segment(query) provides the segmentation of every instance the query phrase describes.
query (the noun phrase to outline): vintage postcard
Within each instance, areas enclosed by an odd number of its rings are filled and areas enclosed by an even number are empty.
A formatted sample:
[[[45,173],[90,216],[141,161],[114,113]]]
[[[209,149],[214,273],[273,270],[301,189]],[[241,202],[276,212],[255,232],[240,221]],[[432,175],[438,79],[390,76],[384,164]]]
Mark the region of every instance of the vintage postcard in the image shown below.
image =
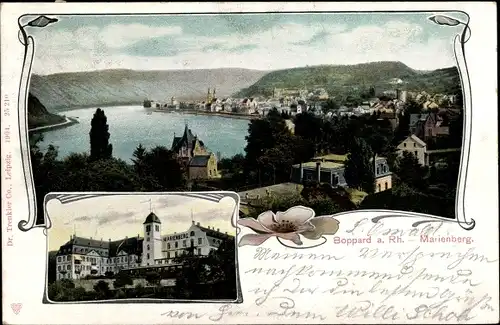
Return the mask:
[[[4,324],[373,324],[499,323],[498,133],[496,6],[495,2],[418,3],[251,3],[205,2],[201,3],[2,3],[1,8],[2,310]]]

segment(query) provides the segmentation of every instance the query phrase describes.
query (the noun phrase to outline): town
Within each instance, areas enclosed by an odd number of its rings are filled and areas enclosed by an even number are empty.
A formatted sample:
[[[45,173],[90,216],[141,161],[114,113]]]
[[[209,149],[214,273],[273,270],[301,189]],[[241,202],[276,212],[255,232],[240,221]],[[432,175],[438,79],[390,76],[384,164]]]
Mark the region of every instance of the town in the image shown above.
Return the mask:
[[[373,86],[369,91],[371,97],[349,106],[336,104],[334,96],[330,96],[322,87],[311,91],[304,89],[273,89],[273,95],[267,98],[217,98],[215,88],[208,90],[206,99],[200,102],[180,103],[173,96],[169,105],[147,100],[144,105],[154,107],[156,111],[177,112],[192,114],[222,114],[252,117],[256,119],[272,120],[272,113],[282,118],[290,133],[303,138],[313,136],[311,143],[315,148],[305,161],[293,158],[287,163],[283,163],[284,157],[265,157],[262,153],[255,157],[258,162],[253,168],[260,169],[257,184],[252,187],[245,183],[242,190],[233,184],[228,187],[241,193],[243,202],[251,206],[262,204],[262,198],[277,195],[290,195],[295,193],[300,185],[313,183],[327,185],[336,189],[345,189],[358,194],[356,205],[371,192],[376,193],[390,190],[395,182],[401,182],[402,171],[393,176],[398,159],[419,167],[412,171],[420,176],[406,174],[417,183],[427,177],[426,171],[431,172],[436,179],[440,179],[438,170],[445,169],[451,165],[457,166],[460,157],[463,116],[460,95],[411,91],[404,89],[404,81],[397,77],[388,81],[389,87],[377,93]],[[227,188],[242,170],[235,171],[233,161],[227,158],[221,159],[220,154],[209,152],[186,124],[183,136],[174,139],[172,150],[185,163],[188,179],[196,183],[197,188],[210,189]],[[346,139],[345,146],[326,143],[329,136],[324,130],[331,130],[342,123],[341,121],[360,121],[358,127],[374,133],[361,136],[372,137],[368,142],[372,152],[368,164],[372,174],[369,186],[362,186],[352,180],[353,176],[345,175],[351,151],[351,139]],[[320,130],[316,132],[310,129],[319,126]],[[430,187],[438,192],[439,185]],[[283,167],[289,170],[276,171]],[[342,140],[340,134],[336,141]],[[273,170],[269,176],[269,167]],[[319,147],[317,142],[323,142]]]

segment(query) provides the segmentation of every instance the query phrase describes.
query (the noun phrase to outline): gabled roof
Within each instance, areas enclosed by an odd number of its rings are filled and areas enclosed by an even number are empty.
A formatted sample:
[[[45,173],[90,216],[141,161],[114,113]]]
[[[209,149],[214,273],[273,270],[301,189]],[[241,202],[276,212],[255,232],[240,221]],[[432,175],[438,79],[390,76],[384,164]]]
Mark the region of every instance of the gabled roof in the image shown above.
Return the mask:
[[[146,219],[143,224],[152,223],[161,223],[160,219],[152,212],[146,217]]]
[[[88,238],[73,236],[70,240],[63,245],[63,246],[72,245],[89,247],[96,248],[101,248],[108,249],[109,247],[109,243],[108,241],[92,239],[93,238]]]
[[[183,146],[187,146],[188,148],[192,148],[192,147],[196,138],[193,134],[191,130],[192,129],[189,129],[187,123],[185,126],[184,132],[182,137],[174,137],[172,148],[173,151],[177,151]]]
[[[191,167],[206,167],[211,156],[212,155],[199,155],[195,156],[190,160],[189,165]]]
[[[210,237],[223,240],[226,239],[230,239],[234,237],[231,235],[219,232],[214,229],[210,229],[202,226],[199,226],[197,225],[198,228],[204,232],[208,236],[206,237]]]
[[[422,146],[426,146],[426,143],[415,135],[413,134],[408,137],[410,138],[417,143]]]
[[[129,254],[133,254],[140,255],[142,251],[143,238],[131,237],[132,238],[127,238],[115,241],[110,242],[109,257],[115,257],[121,250]]]

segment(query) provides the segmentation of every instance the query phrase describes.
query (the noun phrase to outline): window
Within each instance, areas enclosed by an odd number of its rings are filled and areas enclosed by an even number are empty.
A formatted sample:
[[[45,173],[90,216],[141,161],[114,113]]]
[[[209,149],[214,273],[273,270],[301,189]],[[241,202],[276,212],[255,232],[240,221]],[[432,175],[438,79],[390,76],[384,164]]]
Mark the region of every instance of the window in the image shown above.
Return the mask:
[[[213,175],[212,174],[212,171],[210,169],[209,171],[209,176]]]
[[[59,271],[61,271],[61,265],[59,265],[58,268]]]
[[[155,225],[155,231],[159,231],[159,225]]]
[[[126,256],[124,258],[126,263],[128,261],[128,257]]]
[[[407,147],[407,144],[405,143],[402,144],[404,145],[402,146]]]
[[[149,243],[150,239],[148,236],[146,239]]]
[[[65,269],[70,270],[71,266],[72,265],[67,265],[67,268]]]
[[[183,247],[187,247],[187,243],[186,240],[183,240]]]
[[[151,230],[151,225],[147,225],[146,228],[146,232],[150,232]]]
[[[148,243],[147,247],[147,250],[150,250],[150,245]]]
[[[195,232],[193,231],[191,231],[190,234],[191,237],[195,236]]]
[[[167,243],[167,249],[170,249],[171,247],[170,243]]]
[[[385,182],[385,190],[389,189],[388,188],[388,184],[389,183]]]
[[[175,244],[175,248],[178,248],[178,242],[176,240]]]
[[[414,151],[415,156],[418,156],[418,152],[416,151]]]
[[[61,262],[61,258],[60,255],[57,259],[58,262]]]
[[[380,172],[380,168],[378,167],[377,166],[376,174],[378,175]]]
[[[414,143],[414,147],[416,147],[416,143]]]
[[[174,256],[177,257],[177,251],[174,251]]]
[[[198,245],[201,245],[202,243],[202,238],[198,238]]]
[[[197,254],[200,255],[201,255],[201,250],[199,247],[197,250]]]
[[[162,239],[164,240],[162,241],[166,241],[166,237]]]
[[[150,259],[150,254],[148,252],[147,256],[147,259]]]
[[[170,258],[170,252],[167,252],[167,258]]]

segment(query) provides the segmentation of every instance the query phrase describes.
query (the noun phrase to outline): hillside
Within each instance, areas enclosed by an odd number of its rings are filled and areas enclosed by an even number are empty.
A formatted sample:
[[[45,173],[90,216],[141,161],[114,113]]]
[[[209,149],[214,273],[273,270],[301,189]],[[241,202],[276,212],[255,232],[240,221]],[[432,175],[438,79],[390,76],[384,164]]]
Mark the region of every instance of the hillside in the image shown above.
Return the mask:
[[[180,100],[199,100],[205,98],[208,88],[216,87],[218,96],[227,96],[243,88],[248,87],[261,78],[266,72],[262,71],[242,69],[231,69],[172,70],[158,71],[112,70],[53,74],[44,76],[35,75],[31,77],[30,91],[44,103],[49,110],[59,110],[71,108],[105,105],[140,103],[146,98],[160,101],[164,101],[174,96]]]
[[[398,78],[406,82],[400,88],[408,90],[419,91],[424,90],[432,93],[453,92],[459,88],[460,81],[457,69],[453,67],[427,72],[412,69],[400,62],[373,62],[364,64],[350,65],[325,65],[281,70],[268,73],[251,86],[236,93],[235,96],[242,97],[249,97],[262,95],[267,96],[272,95],[273,88],[295,88],[304,87],[310,89],[314,87],[321,87],[326,89],[331,96],[341,97],[349,95],[355,95],[373,86],[378,91],[394,89],[394,85],[389,84],[391,79]]]
[[[28,96],[28,128],[30,129],[42,126],[45,126],[64,122],[65,118],[59,115],[53,114],[48,111],[45,106],[41,103],[37,97],[36,97],[30,92]]]

